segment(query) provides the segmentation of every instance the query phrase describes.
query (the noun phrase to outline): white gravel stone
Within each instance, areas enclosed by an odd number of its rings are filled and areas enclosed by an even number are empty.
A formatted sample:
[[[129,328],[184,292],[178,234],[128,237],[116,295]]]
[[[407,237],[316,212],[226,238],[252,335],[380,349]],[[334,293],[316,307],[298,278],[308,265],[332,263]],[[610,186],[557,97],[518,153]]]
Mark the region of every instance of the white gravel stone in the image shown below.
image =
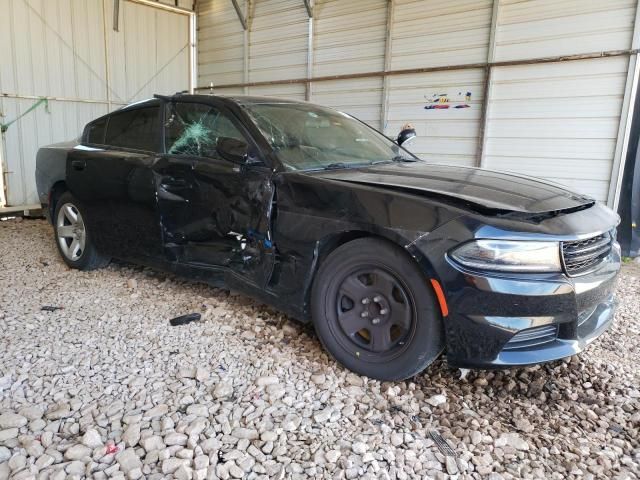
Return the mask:
[[[162,473],[166,475],[174,472],[180,467],[190,462],[187,460],[176,458],[168,458],[162,462]]]
[[[188,406],[186,411],[188,415],[192,415],[204,417],[208,417],[209,415],[209,410],[207,405],[201,404],[193,404]]]
[[[199,417],[192,421],[189,425],[185,430],[185,433],[189,436],[197,436],[201,434],[207,427],[209,423],[205,418]]]
[[[158,435],[153,435],[148,437],[142,438],[140,441],[140,445],[148,452],[156,450],[161,450],[165,448],[165,444],[163,438]]]
[[[55,462],[55,458],[52,456],[45,453],[45,454],[42,455],[36,460],[35,465],[41,470],[46,468],[53,464]]]
[[[146,411],[143,416],[144,419],[153,419],[167,414],[170,408],[165,404],[160,404]]]
[[[133,470],[142,468],[142,463],[135,450],[131,448],[127,448],[121,452],[116,455],[116,460],[119,465],[121,470],[126,474]]]
[[[140,440],[141,436],[141,428],[140,424],[136,423],[128,426],[122,435],[122,439],[128,447],[133,447],[137,445]]]
[[[241,439],[253,440],[258,438],[258,431],[254,429],[240,428],[232,430],[231,435],[236,438]]]
[[[336,463],[340,457],[342,453],[338,450],[328,450],[324,455],[327,462],[332,463]]]
[[[80,444],[76,444],[67,449],[64,453],[64,458],[71,461],[76,460],[82,460],[91,457],[92,449],[84,445]]]
[[[82,444],[91,449],[94,449],[103,445],[100,433],[94,429],[88,429],[82,437]]]
[[[183,464],[174,472],[174,477],[179,480],[191,480],[193,476],[193,472],[191,468]]]
[[[243,478],[245,473],[243,469],[242,469],[234,463],[231,463],[228,468],[228,471],[232,478]]]
[[[21,470],[26,467],[27,460],[26,456],[19,454],[17,454],[10,458],[8,462],[9,468],[14,472]]]
[[[351,446],[353,452],[359,455],[361,455],[368,451],[368,447],[365,443],[361,442],[354,442]]]
[[[136,480],[141,478],[145,475],[144,474],[141,469],[141,468],[136,467],[128,472],[126,477],[130,480]]]
[[[209,457],[205,455],[200,455],[195,458],[193,462],[194,469],[198,471],[207,468],[209,464]]]
[[[86,469],[85,464],[81,461],[75,460],[77,461],[72,461],[66,466],[65,470],[68,475],[72,477],[75,476],[84,476]]]
[[[11,452],[7,447],[1,446],[0,447],[0,463],[2,463],[8,460],[11,456]]]
[[[173,432],[168,434],[164,438],[164,443],[168,446],[173,446],[177,445],[184,446],[186,445],[188,440],[188,436],[182,433]]]
[[[516,433],[503,433],[499,438],[495,440],[494,445],[497,447],[502,447],[509,446],[514,448],[518,450],[529,450],[529,446],[527,442],[523,439],[522,439],[520,435]]]
[[[454,475],[458,474],[459,470],[457,463],[455,458],[451,456],[446,456],[445,458],[445,462],[447,473],[450,475]]]
[[[426,400],[427,403],[435,407],[437,407],[447,402],[447,398],[445,395],[439,394],[437,395],[432,396]]]
[[[326,376],[324,373],[320,372],[315,372],[315,373],[311,375],[311,380],[314,384],[319,385],[320,385],[324,384],[326,380]]]
[[[5,430],[3,429],[18,428],[25,426],[28,422],[27,418],[21,415],[14,413],[9,412],[0,414],[0,429]]]
[[[213,393],[215,398],[220,399],[230,396],[233,392],[233,388],[231,384],[227,382],[221,382],[216,385]]]
[[[332,407],[328,407],[326,408],[315,413],[314,412],[314,417],[315,421],[319,423],[323,423],[329,420],[333,411]]]
[[[260,386],[260,387],[277,384],[279,383],[279,378],[275,376],[263,376],[256,379],[256,385]]]
[[[404,441],[404,435],[400,433],[395,433],[395,432],[391,434],[390,438],[391,444],[395,447],[397,447],[401,445]]]

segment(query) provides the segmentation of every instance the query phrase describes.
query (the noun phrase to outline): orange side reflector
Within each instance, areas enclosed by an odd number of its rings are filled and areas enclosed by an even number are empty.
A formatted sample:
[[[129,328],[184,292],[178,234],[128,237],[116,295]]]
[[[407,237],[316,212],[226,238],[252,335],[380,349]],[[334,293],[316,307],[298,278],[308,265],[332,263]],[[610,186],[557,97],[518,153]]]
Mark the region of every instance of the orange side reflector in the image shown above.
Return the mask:
[[[432,285],[437,297],[441,310],[442,314],[444,317],[448,316],[448,308],[445,296],[441,286],[439,282],[435,279],[430,279]]]

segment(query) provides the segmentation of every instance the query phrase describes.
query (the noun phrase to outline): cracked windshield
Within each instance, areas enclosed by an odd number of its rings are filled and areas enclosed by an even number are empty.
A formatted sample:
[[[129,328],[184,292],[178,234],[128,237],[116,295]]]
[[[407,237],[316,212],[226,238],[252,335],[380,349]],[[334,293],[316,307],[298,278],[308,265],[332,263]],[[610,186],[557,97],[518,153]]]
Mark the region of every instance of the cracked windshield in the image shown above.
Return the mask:
[[[290,170],[314,170],[340,168],[349,168],[396,161],[416,161],[417,158],[381,134],[349,115],[313,105],[284,103],[280,104],[265,104],[244,105],[247,111],[277,154],[281,162]]]

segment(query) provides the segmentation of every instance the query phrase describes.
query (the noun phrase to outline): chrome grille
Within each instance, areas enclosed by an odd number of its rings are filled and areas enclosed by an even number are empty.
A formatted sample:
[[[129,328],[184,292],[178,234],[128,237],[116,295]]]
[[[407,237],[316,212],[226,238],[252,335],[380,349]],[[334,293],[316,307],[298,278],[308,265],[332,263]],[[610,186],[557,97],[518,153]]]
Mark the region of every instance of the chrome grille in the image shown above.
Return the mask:
[[[607,257],[611,249],[612,238],[610,233],[608,232],[584,240],[563,242],[562,247],[563,262],[566,273],[573,276],[587,273],[597,266],[603,259]]]
[[[506,350],[511,350],[530,347],[554,341],[557,337],[558,331],[558,325],[545,325],[547,326],[536,327],[520,331],[509,340],[503,349]]]

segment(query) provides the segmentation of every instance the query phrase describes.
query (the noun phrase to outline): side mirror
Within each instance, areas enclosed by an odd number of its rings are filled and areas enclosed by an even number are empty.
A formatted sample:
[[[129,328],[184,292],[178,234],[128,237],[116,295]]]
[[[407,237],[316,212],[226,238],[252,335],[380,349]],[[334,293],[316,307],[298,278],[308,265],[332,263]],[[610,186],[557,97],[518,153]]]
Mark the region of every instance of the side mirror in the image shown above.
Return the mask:
[[[248,150],[248,146],[246,142],[234,138],[226,137],[219,137],[217,141],[216,150],[219,155],[226,160],[238,164],[243,164],[246,162]]]
[[[398,136],[395,142],[399,145],[407,144],[414,140],[418,136],[415,130],[412,126],[408,125],[403,127]]]

